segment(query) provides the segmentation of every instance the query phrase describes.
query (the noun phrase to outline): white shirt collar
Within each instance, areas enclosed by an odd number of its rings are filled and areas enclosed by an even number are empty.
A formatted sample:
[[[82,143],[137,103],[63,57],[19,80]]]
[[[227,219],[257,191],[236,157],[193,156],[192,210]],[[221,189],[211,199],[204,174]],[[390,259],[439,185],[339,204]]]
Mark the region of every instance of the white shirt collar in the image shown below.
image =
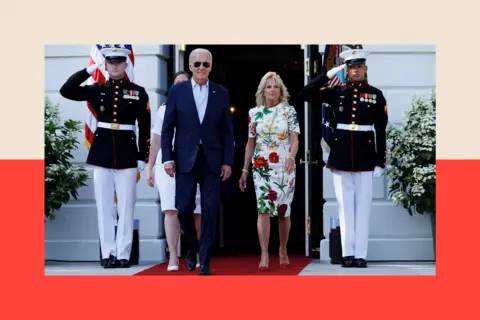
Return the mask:
[[[198,85],[193,78],[192,76],[191,80],[192,88],[193,88],[197,85]],[[204,85],[207,87],[205,88],[209,88],[209,80],[207,80],[207,81]]]

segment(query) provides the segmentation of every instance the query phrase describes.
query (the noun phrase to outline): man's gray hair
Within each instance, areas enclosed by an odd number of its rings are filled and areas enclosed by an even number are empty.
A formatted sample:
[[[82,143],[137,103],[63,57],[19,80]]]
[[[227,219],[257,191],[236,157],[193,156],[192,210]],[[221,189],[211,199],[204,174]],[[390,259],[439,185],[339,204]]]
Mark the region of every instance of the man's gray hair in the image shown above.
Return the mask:
[[[211,52],[209,50],[202,48],[197,48],[192,51],[189,56],[189,62],[192,62],[192,57],[198,53],[207,53],[209,55],[210,61],[211,62],[213,62],[213,58]]]

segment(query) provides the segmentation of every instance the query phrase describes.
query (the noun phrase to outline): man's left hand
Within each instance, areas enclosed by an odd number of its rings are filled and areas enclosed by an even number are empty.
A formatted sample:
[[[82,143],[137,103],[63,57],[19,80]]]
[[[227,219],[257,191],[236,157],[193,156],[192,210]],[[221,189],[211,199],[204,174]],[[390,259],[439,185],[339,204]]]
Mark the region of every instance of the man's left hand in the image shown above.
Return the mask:
[[[145,162],[143,161],[138,160],[137,163],[137,171],[139,172],[144,170],[145,166]]]
[[[222,182],[226,180],[230,177],[231,173],[231,166],[227,165],[223,165],[221,169],[221,172]]]
[[[383,175],[384,171],[384,169],[380,167],[376,166],[374,169],[374,171],[373,176],[375,177],[379,177]]]

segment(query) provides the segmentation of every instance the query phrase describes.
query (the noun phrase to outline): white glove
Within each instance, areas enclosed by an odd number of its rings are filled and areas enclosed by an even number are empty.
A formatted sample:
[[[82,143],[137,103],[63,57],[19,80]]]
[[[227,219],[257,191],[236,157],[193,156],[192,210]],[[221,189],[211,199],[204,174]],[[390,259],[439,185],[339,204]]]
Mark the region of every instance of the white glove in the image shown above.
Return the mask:
[[[145,162],[143,161],[139,161],[138,159],[137,164],[137,169],[139,172],[144,170],[145,166]]]
[[[335,67],[331,69],[327,72],[327,76],[330,80],[331,79],[340,71],[346,68],[346,64],[342,64],[341,66]]]
[[[99,63],[95,64],[94,64],[88,67],[87,67],[86,71],[91,75],[95,72],[94,71],[104,64],[104,62]]]
[[[380,167],[376,166],[374,169],[374,171],[373,175],[375,178],[378,177],[382,176],[384,173],[384,169]]]

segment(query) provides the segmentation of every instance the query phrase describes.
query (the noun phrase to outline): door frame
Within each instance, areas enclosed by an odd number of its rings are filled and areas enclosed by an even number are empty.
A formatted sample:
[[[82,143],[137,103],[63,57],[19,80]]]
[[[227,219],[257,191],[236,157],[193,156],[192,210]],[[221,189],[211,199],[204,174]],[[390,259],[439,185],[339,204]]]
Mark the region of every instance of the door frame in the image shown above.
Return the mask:
[[[321,138],[314,134],[313,127],[314,120],[313,115],[312,103],[304,102],[304,152],[303,157],[300,161],[300,165],[304,166],[305,192],[305,257],[312,257],[316,259],[320,259],[320,241],[323,237],[323,205],[325,202],[323,198],[323,152],[319,142]],[[321,73],[322,67],[322,56],[319,49],[319,45],[301,45],[304,52],[304,85],[307,85],[310,81]],[[318,203],[318,188],[321,195],[321,199]],[[315,189],[315,194],[312,193]]]

